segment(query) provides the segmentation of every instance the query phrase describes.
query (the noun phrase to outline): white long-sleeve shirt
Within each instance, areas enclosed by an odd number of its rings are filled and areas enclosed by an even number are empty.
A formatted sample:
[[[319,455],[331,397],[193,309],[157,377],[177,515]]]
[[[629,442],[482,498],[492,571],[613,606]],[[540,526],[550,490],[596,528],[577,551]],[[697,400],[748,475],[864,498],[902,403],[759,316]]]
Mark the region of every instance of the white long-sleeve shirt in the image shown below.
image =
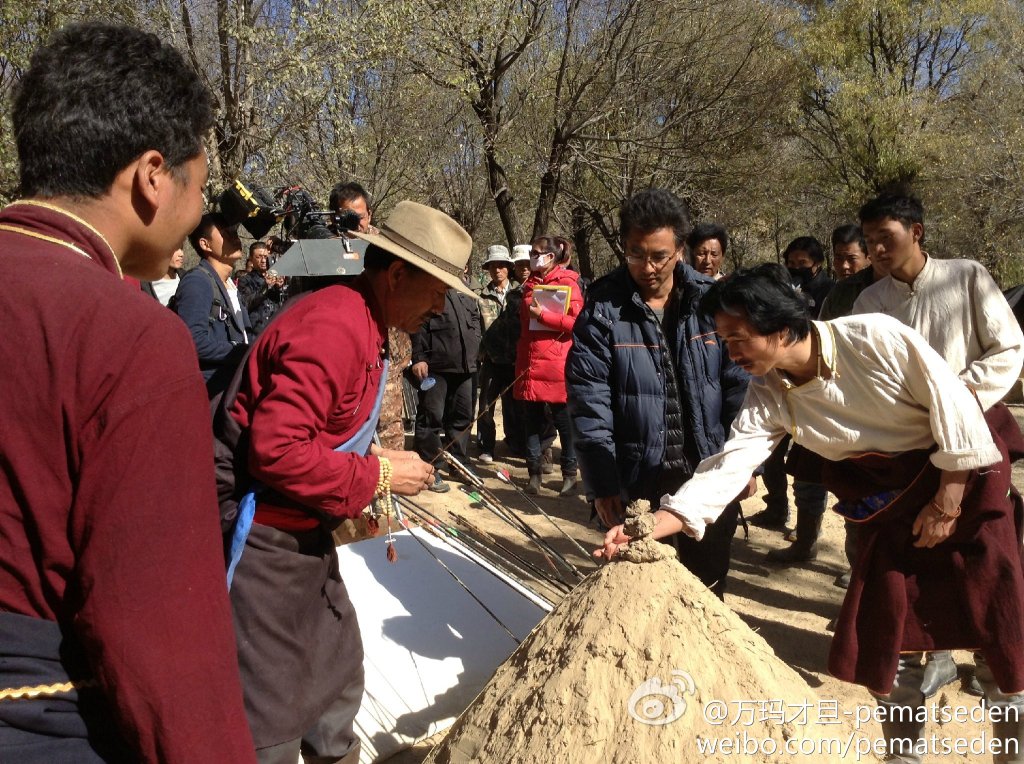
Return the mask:
[[[892,316],[920,333],[967,385],[973,389],[986,410],[1003,398],[1018,378],[1024,361],[1024,335],[1007,301],[986,269],[977,262],[963,259],[943,260],[927,257],[924,267],[911,285],[886,276],[864,290],[854,304],[853,314],[877,312]]]
[[[871,452],[889,454],[938,446],[930,459],[937,468],[950,471],[969,470],[996,463],[1000,458],[977,400],[941,357],[918,334],[895,319],[880,315],[846,317],[829,322],[811,322],[820,340],[822,369],[829,368],[830,379],[817,378],[795,387],[775,371],[751,380],[744,402],[722,452],[702,461],[691,479],[675,494],[662,496],[661,507],[680,516],[691,536],[701,539],[705,529],[743,489],[754,471],[788,432],[797,443],[833,462]]]

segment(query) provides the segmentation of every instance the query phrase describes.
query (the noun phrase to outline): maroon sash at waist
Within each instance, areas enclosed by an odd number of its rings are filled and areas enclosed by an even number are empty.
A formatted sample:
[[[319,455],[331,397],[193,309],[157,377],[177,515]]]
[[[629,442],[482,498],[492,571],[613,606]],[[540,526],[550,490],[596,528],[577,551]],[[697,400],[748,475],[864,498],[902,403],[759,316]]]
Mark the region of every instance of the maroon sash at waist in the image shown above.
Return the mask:
[[[1021,555],[1021,510],[1018,494],[1010,501],[1010,467],[1005,445],[993,427],[993,436],[1003,456],[1002,462],[970,473],[962,505],[962,514],[952,537],[932,549],[914,548],[913,523],[937,491],[941,474],[921,451],[892,456],[872,454],[840,462],[826,462],[822,472],[824,485],[841,498],[857,498],[884,490],[904,488],[896,498],[861,524],[856,561],[830,650],[829,671],[839,678],[863,685],[880,694],[890,693],[900,652],[955,649],[980,649],[985,655],[1003,692],[1024,691],[1024,657],[1018,647],[1024,640],[1024,579]]]

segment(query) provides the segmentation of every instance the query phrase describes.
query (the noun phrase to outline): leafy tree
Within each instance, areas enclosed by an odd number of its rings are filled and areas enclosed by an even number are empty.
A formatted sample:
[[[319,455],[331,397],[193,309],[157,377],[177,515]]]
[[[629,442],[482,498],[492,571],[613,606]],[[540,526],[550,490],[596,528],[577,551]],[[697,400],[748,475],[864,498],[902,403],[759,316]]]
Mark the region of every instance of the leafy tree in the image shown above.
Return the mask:
[[[814,182],[819,193],[836,204],[849,205],[890,185],[912,185],[935,158],[940,114],[959,90],[962,75],[978,55],[975,43],[992,3],[984,0],[951,3],[940,0],[851,0],[841,3],[803,2],[806,23],[794,33],[793,42],[805,81],[791,121],[792,134],[803,143],[815,172]]]
[[[547,3],[539,0],[412,0],[406,10],[418,20],[405,43],[411,65],[418,74],[437,87],[450,91],[470,107],[478,122],[481,134],[481,146],[489,189],[497,210],[506,241],[513,244],[521,240],[522,234],[518,210],[506,167],[501,155],[502,146],[516,113],[517,104],[509,102],[507,96],[513,71],[523,55],[539,38],[544,22]]]

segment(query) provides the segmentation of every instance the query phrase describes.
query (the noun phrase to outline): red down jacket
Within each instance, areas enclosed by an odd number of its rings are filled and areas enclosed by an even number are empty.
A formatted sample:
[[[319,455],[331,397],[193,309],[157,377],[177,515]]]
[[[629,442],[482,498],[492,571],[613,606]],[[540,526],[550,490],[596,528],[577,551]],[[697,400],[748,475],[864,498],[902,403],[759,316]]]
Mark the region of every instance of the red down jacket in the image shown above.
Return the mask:
[[[516,380],[513,397],[520,400],[554,403],[565,403],[567,399],[565,377],[566,360],[572,343],[572,332],[575,321],[583,306],[583,297],[578,284],[578,274],[559,264],[543,278],[533,273],[523,286],[523,299],[520,311],[521,330],[516,353]],[[534,289],[537,285],[564,286],[571,288],[568,313],[562,315],[545,309],[539,320],[547,329],[534,331],[529,328],[532,317],[529,310]]]

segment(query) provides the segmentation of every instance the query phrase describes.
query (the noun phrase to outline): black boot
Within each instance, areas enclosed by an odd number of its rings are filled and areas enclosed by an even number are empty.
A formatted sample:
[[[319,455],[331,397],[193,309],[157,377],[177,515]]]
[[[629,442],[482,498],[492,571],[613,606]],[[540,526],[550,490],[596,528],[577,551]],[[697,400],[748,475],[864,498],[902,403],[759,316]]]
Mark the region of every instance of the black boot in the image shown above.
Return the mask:
[[[769,551],[766,556],[766,561],[783,564],[790,564],[809,561],[816,559],[818,552],[817,542],[823,516],[817,515],[812,516],[810,511],[798,508],[797,518],[796,539],[790,546],[786,548]]]
[[[993,738],[1001,740],[1000,752],[993,754],[993,764],[1024,764],[1024,714],[1019,713],[1019,709],[1015,706],[1003,707],[1006,712],[998,721],[993,716]]]
[[[890,720],[882,720],[881,725],[888,753],[885,762],[904,764],[921,764],[922,759],[916,752],[916,747],[924,732],[924,722],[907,715],[900,717],[898,713]],[[908,707],[903,709],[908,712],[912,712],[916,710]]]
[[[926,699],[932,697],[943,687],[957,680],[958,676],[957,667],[949,651],[937,651],[928,653],[921,689]]]
[[[769,506],[751,516],[747,521],[750,524],[762,528],[772,530],[785,530],[788,520],[789,510],[788,506],[778,507]]]
[[[576,474],[567,474],[563,472],[563,483],[559,491],[559,495],[565,497],[573,496],[577,495],[577,486],[578,480]]]

